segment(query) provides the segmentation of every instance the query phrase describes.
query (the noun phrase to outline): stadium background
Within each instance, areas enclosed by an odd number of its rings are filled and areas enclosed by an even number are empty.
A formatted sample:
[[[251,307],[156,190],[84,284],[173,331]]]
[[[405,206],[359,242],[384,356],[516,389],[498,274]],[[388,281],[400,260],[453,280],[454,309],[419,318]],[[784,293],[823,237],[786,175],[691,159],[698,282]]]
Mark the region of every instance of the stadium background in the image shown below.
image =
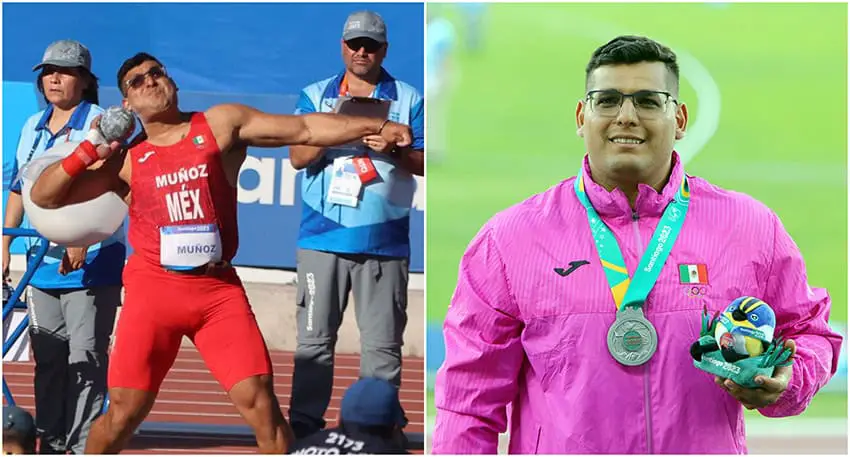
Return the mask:
[[[115,74],[124,60],[142,50],[160,58],[179,87],[180,106],[185,110],[203,110],[218,103],[239,102],[273,113],[292,114],[302,87],[341,71],[340,40],[345,17],[357,9],[371,9],[382,15],[387,23],[390,46],[384,65],[394,76],[423,91],[423,6],[414,4],[165,4],[77,4],[73,3],[33,4],[3,4],[3,201],[5,205],[9,175],[21,127],[27,118],[44,107],[44,100],[37,91],[32,66],[39,62],[47,45],[57,39],[72,38],[84,43],[93,55],[93,71],[100,79],[100,100],[103,107],[121,103]],[[288,162],[288,148],[270,149],[250,148],[239,179],[240,250],[233,263],[241,266],[295,268],[295,246],[301,214],[300,177]],[[423,198],[421,179],[411,218],[411,272],[423,272]],[[267,243],[266,230],[273,229],[279,240]],[[12,253],[22,253],[21,240],[14,242]]]
[[[774,209],[806,257],[810,284],[828,288],[833,301],[831,325],[846,335],[847,313],[847,4],[639,4],[453,5],[428,3],[429,35],[435,20],[446,19],[454,26],[454,41],[443,70],[427,69],[428,73],[441,72],[440,93],[428,92],[428,145],[447,144],[444,151],[429,147],[427,246],[427,364],[429,390],[444,356],[441,325],[457,279],[457,266],[464,249],[483,223],[498,211],[573,175],[583,153],[583,144],[575,133],[575,103],[583,95],[584,69],[594,49],[619,34],[646,34],[673,48],[679,55],[682,72],[681,99],[688,103],[690,115],[688,138],[676,145],[687,161],[687,171],[727,188],[749,193]],[[847,405],[846,351],[842,353],[839,373],[802,416],[771,421],[746,411],[751,453],[846,453]],[[433,394],[430,389],[427,402],[429,424],[434,422]],[[469,35],[477,23],[481,36]],[[429,63],[442,60],[429,54]]]
[[[3,3],[3,69],[3,206],[6,200],[11,163],[24,120],[45,106],[36,89],[32,66],[39,62],[47,45],[58,39],[72,38],[83,42],[93,53],[93,71],[100,79],[100,100],[103,107],[121,103],[115,75],[123,60],[142,50],[159,57],[178,86],[181,109],[201,111],[217,103],[241,102],[271,113],[292,114],[302,87],[341,71],[340,39],[345,19],[353,11],[369,9],[380,13],[387,23],[390,46],[384,66],[396,77],[423,91],[423,5],[359,3],[329,4],[77,3]],[[300,176],[289,164],[287,148],[267,149],[250,148],[239,178],[240,251],[234,262],[240,271],[257,319],[273,354],[276,394],[286,410],[291,383],[294,318],[295,288],[290,271],[295,265],[295,244],[301,215]],[[148,420],[130,446],[134,453],[249,453],[254,442],[245,424],[191,346],[185,343]],[[400,393],[411,423],[405,430],[420,436],[424,428],[423,393],[424,387],[424,307],[422,298],[424,193],[420,179],[411,217],[411,285],[408,293],[410,322],[405,337],[405,375]],[[326,417],[332,424],[337,418],[340,395],[358,376],[359,339],[351,306],[340,331],[333,397]],[[3,365],[3,372],[18,403],[32,409],[32,362],[6,363],[8,359],[27,359],[26,337],[22,345],[13,347]],[[20,255],[12,255],[12,280],[19,278],[24,264]],[[4,335],[20,321],[21,312],[4,322]],[[20,241],[15,243],[12,254],[22,254]]]

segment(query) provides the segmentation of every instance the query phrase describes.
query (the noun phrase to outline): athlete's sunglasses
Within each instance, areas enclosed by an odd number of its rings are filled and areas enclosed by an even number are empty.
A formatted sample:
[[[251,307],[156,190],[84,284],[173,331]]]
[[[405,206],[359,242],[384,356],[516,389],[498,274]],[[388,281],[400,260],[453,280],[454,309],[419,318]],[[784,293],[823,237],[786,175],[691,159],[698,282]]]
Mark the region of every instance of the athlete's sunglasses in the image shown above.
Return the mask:
[[[147,76],[149,76],[153,79],[156,80],[167,75],[164,67],[159,66],[155,66],[151,68],[146,72],[138,74],[131,78],[125,81],[125,86],[128,90],[129,88],[136,89],[142,86],[145,81]]]

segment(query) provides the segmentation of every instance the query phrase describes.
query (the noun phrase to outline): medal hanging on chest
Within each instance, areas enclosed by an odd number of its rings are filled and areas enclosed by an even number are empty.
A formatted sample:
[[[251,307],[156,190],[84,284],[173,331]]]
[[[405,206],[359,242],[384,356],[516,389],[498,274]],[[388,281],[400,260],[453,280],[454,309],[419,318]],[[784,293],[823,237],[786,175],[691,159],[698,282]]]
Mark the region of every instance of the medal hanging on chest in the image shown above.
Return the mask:
[[[609,329],[607,337],[608,349],[615,360],[624,365],[635,366],[644,364],[654,355],[657,349],[658,339],[657,333],[653,325],[645,318],[641,309],[636,307],[629,307],[617,312],[615,321]]]
[[[639,366],[650,360],[657,350],[658,344],[657,331],[644,314],[643,307],[682,228],[690,200],[687,175],[683,176],[682,184],[673,201],[667,206],[633,277],[629,277],[621,251],[614,235],[598,215],[586,195],[582,170],[580,170],[574,184],[576,195],[586,210],[595,246],[616,306],[616,317],[607,334],[607,344],[609,352],[616,361],[627,366]]]

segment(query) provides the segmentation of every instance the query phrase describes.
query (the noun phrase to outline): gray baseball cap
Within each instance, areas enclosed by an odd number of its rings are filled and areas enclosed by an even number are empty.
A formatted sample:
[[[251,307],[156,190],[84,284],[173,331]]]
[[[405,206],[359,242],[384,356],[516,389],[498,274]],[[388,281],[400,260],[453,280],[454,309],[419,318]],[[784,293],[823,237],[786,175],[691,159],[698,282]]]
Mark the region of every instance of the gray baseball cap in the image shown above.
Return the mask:
[[[387,43],[386,26],[381,16],[376,13],[369,11],[359,11],[348,16],[344,26],[342,39],[346,41],[357,38],[366,37],[374,40],[380,43]]]
[[[44,54],[41,63],[33,67],[33,72],[46,65],[52,65],[62,67],[82,67],[91,72],[91,55],[89,51],[85,46],[78,42],[73,40],[60,40],[50,44]]]

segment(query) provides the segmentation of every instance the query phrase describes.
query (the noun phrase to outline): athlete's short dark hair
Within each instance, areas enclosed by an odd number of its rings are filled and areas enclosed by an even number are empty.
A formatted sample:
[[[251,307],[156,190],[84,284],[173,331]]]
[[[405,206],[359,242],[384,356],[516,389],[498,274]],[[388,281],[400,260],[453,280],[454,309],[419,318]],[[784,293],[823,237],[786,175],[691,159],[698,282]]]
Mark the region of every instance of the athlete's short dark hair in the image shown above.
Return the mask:
[[[679,68],[676,55],[671,49],[647,37],[624,35],[615,38],[595,50],[586,68],[586,89],[589,89],[592,72],[599,67],[609,65],[632,64],[644,62],[661,62],[665,64],[669,74],[670,92],[677,95],[679,86]]]

